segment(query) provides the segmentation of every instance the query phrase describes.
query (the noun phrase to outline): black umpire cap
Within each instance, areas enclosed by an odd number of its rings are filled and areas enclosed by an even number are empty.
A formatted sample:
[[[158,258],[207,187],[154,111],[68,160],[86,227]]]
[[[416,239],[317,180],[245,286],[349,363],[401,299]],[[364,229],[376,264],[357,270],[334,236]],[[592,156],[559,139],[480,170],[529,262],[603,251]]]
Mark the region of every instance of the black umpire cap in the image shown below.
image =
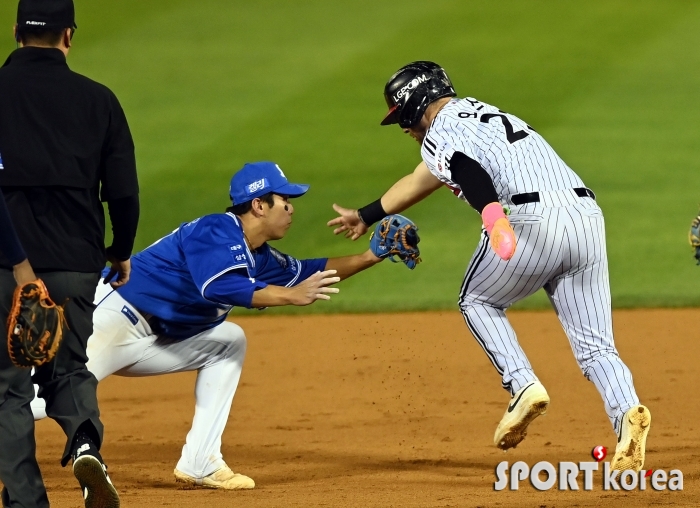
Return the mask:
[[[19,28],[50,28],[52,29],[77,28],[75,21],[75,10],[73,0],[20,0],[18,5],[17,20],[17,24]]]

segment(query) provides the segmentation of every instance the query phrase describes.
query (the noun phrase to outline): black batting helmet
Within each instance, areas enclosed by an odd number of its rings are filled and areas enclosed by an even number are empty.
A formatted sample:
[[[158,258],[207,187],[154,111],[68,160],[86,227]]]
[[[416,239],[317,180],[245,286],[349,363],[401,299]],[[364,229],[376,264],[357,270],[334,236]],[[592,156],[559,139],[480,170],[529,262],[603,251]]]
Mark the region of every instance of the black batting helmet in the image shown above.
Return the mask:
[[[428,61],[416,61],[401,68],[389,79],[384,88],[384,94],[389,110],[381,125],[399,124],[403,128],[408,128],[419,122],[429,104],[440,98],[457,96],[449,78],[444,70],[438,64]]]

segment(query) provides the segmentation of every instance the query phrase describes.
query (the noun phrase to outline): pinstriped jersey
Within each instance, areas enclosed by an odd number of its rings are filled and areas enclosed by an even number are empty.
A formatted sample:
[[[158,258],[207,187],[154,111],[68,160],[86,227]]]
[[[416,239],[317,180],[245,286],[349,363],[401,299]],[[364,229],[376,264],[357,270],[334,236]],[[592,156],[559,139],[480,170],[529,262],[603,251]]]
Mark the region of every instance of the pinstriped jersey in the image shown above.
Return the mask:
[[[427,132],[421,148],[421,155],[431,173],[446,185],[461,199],[467,201],[457,183],[451,179],[450,162],[454,152],[461,152],[479,163],[491,177],[497,194],[502,201],[510,195],[530,192],[569,189],[585,186],[580,178],[556,153],[552,148],[535,130],[520,119],[497,108],[472,98],[453,99],[440,110]]]

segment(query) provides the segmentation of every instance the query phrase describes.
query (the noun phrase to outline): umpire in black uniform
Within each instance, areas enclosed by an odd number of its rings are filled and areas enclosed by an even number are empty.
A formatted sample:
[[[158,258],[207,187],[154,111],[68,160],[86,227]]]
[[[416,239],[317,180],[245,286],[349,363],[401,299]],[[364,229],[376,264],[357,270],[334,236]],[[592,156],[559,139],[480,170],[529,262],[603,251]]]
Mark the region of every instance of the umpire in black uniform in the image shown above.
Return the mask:
[[[87,341],[92,332],[93,300],[102,269],[108,259],[117,278],[113,286],[128,282],[131,254],[139,215],[138,190],[133,142],[122,108],[110,89],[69,70],[66,61],[76,27],[73,0],[20,0],[15,34],[19,49],[11,53],[0,72],[0,186],[21,243],[35,272],[44,281],[54,302],[65,304],[67,330],[54,361],[36,369],[32,380],[40,386],[39,395],[46,400],[48,415],[59,423],[68,438],[61,462],[64,466],[71,460],[87,507],[119,507],[119,498],[108,477],[99,451],[103,436],[96,396],[97,379],[85,368]],[[47,495],[35,456],[34,423],[30,406],[34,391],[30,371],[13,366],[6,347],[0,347],[0,479],[4,485],[1,504],[5,507],[48,507]],[[6,323],[15,283],[10,260],[0,255],[0,322]],[[107,201],[114,237],[111,247],[104,249],[105,217],[101,201]]]

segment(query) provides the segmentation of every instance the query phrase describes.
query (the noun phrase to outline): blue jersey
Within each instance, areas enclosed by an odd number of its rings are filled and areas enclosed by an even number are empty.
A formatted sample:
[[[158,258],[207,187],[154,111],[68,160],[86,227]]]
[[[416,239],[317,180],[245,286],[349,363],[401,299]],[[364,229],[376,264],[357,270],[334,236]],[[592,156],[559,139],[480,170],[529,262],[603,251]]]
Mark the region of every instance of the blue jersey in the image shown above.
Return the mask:
[[[187,338],[222,323],[233,306],[250,307],[254,291],[268,285],[293,286],[325,268],[327,258],[299,260],[280,252],[266,244],[251,252],[244,239],[241,221],[235,215],[228,213],[208,215],[187,223],[131,258],[131,274],[129,282],[116,291],[143,314],[149,315],[149,322],[154,332],[174,338]],[[231,289],[229,294],[212,297],[207,291],[208,287],[221,283],[225,281]]]

